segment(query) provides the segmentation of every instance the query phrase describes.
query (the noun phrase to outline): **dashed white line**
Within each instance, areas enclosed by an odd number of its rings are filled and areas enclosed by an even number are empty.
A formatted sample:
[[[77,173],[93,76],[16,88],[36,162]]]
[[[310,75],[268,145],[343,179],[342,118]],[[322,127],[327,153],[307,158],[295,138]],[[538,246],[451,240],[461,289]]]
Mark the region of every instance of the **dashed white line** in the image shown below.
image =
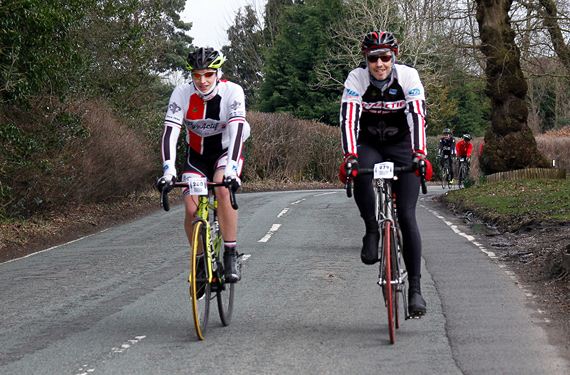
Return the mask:
[[[336,192],[324,192],[326,193],[321,193],[314,195],[315,197],[327,195],[334,194],[338,193]]]
[[[299,203],[307,199],[303,198],[301,199],[291,203],[291,205],[294,205]]]
[[[112,353],[122,353],[133,345],[134,345],[142,340],[147,337],[143,335],[144,336],[135,336],[134,339],[130,339],[126,342],[120,345],[120,347],[113,347],[111,350]],[[78,369],[76,375],[88,375],[95,372],[95,368],[87,364],[83,364],[81,368]]]
[[[456,225],[448,221],[441,215],[435,211],[426,207],[427,206],[421,206],[425,208],[435,216],[443,221],[447,225],[457,234],[465,238],[472,243],[490,258],[494,259],[498,258],[494,252],[488,250],[478,242],[476,241],[474,237],[463,232],[459,230]]]
[[[287,213],[289,209],[288,208],[284,208],[277,216],[279,218],[286,214]]]
[[[259,240],[258,242],[267,242],[271,237],[279,228],[282,225],[280,224],[273,224],[271,228],[264,237]]]

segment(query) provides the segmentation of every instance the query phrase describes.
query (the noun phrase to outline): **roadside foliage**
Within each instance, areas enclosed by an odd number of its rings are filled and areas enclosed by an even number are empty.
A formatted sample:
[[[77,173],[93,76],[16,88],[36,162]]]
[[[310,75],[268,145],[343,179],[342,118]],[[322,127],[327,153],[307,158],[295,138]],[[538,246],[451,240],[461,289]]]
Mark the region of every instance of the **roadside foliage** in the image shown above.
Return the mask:
[[[179,19],[186,1],[44,0],[7,0],[0,2],[0,188],[0,219],[27,217],[84,201],[118,200],[132,192],[150,188],[160,172],[160,139],[164,114],[175,75],[183,77],[184,59],[193,42],[186,32],[193,26]],[[281,181],[335,181],[340,154],[338,115],[340,96],[347,73],[363,61],[358,47],[363,34],[372,29],[394,31],[400,42],[400,62],[416,66],[426,88],[431,159],[435,154],[434,143],[444,127],[452,128],[456,137],[471,133],[476,147],[492,129],[494,103],[489,99],[488,64],[494,62],[482,52],[482,36],[477,23],[477,9],[486,10],[482,1],[458,3],[450,0],[408,0],[396,3],[386,0],[268,0],[263,10],[248,6],[238,13],[227,31],[230,43],[222,49],[229,58],[225,66],[228,78],[244,86],[253,132],[246,148],[245,182],[269,178]],[[555,158],[558,167],[567,168],[567,136],[544,137],[540,134],[570,126],[570,76],[568,58],[569,3],[541,0],[536,4],[514,1],[506,17],[520,60],[520,68],[527,87],[524,102],[528,110],[524,142],[535,142],[549,164]],[[471,171],[475,182],[480,172],[475,157]],[[502,147],[504,160],[509,158],[509,148]],[[178,155],[183,155],[182,141]]]

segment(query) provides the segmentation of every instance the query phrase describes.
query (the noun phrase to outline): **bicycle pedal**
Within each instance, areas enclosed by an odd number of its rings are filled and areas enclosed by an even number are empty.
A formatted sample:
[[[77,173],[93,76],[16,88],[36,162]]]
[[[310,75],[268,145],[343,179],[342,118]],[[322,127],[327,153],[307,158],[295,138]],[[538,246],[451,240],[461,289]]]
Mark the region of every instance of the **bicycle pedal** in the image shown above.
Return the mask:
[[[420,319],[426,314],[423,312],[415,312],[417,313],[410,314],[409,317],[411,319]]]

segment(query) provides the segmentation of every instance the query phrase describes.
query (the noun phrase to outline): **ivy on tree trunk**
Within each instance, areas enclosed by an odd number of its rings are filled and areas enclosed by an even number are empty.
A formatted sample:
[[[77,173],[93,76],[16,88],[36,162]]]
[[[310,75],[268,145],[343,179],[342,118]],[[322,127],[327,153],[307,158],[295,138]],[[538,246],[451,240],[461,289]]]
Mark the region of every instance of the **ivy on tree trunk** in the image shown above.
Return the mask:
[[[533,135],[527,123],[528,113],[526,98],[528,87],[520,65],[520,52],[514,40],[515,34],[511,26],[508,13],[513,0],[477,0],[477,11],[476,16],[479,27],[481,40],[481,49],[486,58],[487,95],[491,100],[491,127],[486,131],[484,151],[480,161],[482,170],[487,174],[531,167],[547,167],[547,162],[539,152]]]

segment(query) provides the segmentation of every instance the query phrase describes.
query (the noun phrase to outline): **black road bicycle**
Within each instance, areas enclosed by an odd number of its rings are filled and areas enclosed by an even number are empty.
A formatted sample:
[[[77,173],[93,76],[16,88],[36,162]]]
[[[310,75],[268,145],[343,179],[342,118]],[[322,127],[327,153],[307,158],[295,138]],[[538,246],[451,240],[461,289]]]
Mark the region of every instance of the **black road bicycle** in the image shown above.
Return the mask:
[[[459,159],[458,176],[458,188],[462,189],[465,185],[465,181],[469,178],[469,163],[466,157],[460,157]]]
[[[444,188],[444,190],[447,185],[447,188],[451,189],[451,156],[446,154],[442,155],[443,160],[442,158],[440,165],[440,176],[442,188]]]
[[[380,255],[378,284],[381,288],[383,297],[387,311],[388,325],[390,343],[395,344],[395,330],[399,328],[399,319],[402,312],[405,319],[420,317],[409,315],[407,305],[407,280],[408,276],[403,259],[403,240],[397,217],[397,197],[392,188],[392,182],[398,179],[398,174],[414,171],[419,168],[420,173],[422,193],[426,195],[427,191],[425,176],[426,170],[425,162],[421,161],[418,166],[404,167],[395,167],[393,162],[376,163],[373,169],[358,169],[359,174],[373,173],[373,184],[375,195],[375,211],[380,231],[379,255]],[[352,197],[352,180],[349,179],[346,184],[347,197]],[[350,176],[350,165],[346,166]]]

